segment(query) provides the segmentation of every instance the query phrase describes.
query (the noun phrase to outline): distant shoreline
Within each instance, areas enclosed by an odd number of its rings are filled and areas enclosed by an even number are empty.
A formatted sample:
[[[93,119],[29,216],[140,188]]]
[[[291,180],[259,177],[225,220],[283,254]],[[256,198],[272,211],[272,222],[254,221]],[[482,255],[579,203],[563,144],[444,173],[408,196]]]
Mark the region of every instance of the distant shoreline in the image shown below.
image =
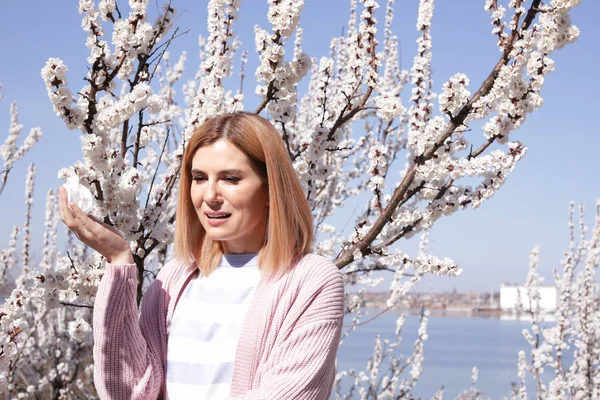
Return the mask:
[[[515,312],[496,309],[484,310],[460,309],[431,309],[425,308],[429,313],[429,317],[454,318],[489,319],[494,319],[510,321],[531,321],[531,315],[524,313],[518,314]],[[398,315],[403,314],[409,316],[421,316],[421,308],[392,308],[384,313],[388,315]],[[361,307],[364,316],[373,316],[383,311],[386,307]],[[546,312],[543,319],[546,322],[555,321],[554,313]]]

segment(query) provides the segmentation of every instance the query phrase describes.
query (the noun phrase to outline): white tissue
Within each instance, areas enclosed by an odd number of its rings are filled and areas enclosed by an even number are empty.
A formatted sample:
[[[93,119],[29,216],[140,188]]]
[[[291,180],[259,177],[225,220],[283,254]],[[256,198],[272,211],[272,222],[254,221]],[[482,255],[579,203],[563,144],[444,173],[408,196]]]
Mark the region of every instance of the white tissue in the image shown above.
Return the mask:
[[[74,203],[86,214],[92,211],[93,203],[93,197],[90,191],[84,186],[79,183],[79,179],[77,175],[73,175],[68,178],[66,183],[62,186],[67,190],[68,196],[68,203]]]

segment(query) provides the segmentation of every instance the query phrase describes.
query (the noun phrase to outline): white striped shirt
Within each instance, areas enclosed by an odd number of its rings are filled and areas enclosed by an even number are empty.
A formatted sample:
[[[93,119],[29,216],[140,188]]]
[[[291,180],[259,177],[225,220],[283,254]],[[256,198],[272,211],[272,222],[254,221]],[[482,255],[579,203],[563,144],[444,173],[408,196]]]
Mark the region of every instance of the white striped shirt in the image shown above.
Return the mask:
[[[256,254],[225,254],[220,265],[209,277],[200,276],[190,281],[181,296],[174,312],[168,339],[166,384],[168,397],[175,400],[186,399],[223,399],[229,396],[234,360],[243,321],[260,277]]]

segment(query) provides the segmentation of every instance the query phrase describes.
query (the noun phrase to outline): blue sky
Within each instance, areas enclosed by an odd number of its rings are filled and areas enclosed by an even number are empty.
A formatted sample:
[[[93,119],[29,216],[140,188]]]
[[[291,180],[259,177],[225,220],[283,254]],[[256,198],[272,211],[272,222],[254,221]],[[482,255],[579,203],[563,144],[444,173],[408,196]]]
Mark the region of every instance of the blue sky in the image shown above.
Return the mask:
[[[529,153],[519,164],[502,189],[479,209],[462,211],[438,221],[431,232],[430,251],[434,255],[451,257],[465,270],[459,278],[428,278],[418,287],[418,291],[463,290],[495,290],[503,282],[524,282],[529,252],[536,243],[541,244],[541,272],[550,280],[552,268],[558,266],[562,251],[568,244],[567,213],[569,200],[584,202],[587,208],[586,220],[591,224],[595,199],[600,193],[598,154],[600,143],[597,118],[600,81],[597,70],[600,60],[598,44],[600,29],[593,19],[600,11],[600,3],[586,0],[572,12],[574,22],[582,32],[577,42],[553,54],[557,69],[547,77],[542,93],[545,103],[541,110],[529,116],[523,127],[512,134],[511,139],[523,141]],[[42,139],[12,171],[6,189],[0,197],[0,248],[6,247],[12,225],[22,224],[24,211],[24,178],[27,165],[34,160],[37,167],[34,213],[34,254],[41,254],[45,196],[48,190],[61,184],[56,177],[58,170],[80,159],[79,132],[68,131],[53,112],[39,72],[49,57],[61,57],[69,68],[68,78],[73,92],[83,86],[87,53],[76,2],[31,0],[24,7],[22,2],[6,2],[2,9],[0,29],[0,81],[2,85],[0,105],[0,141],[4,142],[9,126],[9,108],[12,101],[17,101],[25,135],[33,126],[40,126],[44,132]],[[432,34],[434,90],[439,93],[441,85],[454,73],[463,72],[469,76],[473,93],[500,57],[482,1],[437,0],[435,8]],[[347,21],[349,0],[307,1],[300,24],[304,27],[304,50],[316,58],[329,54],[329,39],[339,34]],[[174,60],[183,49],[188,52],[187,73],[191,75],[198,64],[197,35],[205,34],[206,2],[173,0],[178,10],[177,26],[190,32],[174,42],[171,52]],[[417,0],[397,1],[393,31],[400,37],[402,66],[409,69],[415,53]],[[243,0],[239,19],[235,28],[249,54],[248,71],[253,71],[258,61],[254,51],[253,28],[256,23],[269,29],[266,18],[267,1]],[[254,84],[250,76],[245,83],[247,109],[253,109],[259,103],[253,94]],[[415,254],[416,242],[399,243],[403,250]],[[476,129],[469,137],[475,145],[481,143],[483,136]],[[385,4],[381,6],[377,17],[383,23]],[[230,85],[237,88],[238,80],[235,76]],[[121,1],[121,9],[127,9],[125,2]]]

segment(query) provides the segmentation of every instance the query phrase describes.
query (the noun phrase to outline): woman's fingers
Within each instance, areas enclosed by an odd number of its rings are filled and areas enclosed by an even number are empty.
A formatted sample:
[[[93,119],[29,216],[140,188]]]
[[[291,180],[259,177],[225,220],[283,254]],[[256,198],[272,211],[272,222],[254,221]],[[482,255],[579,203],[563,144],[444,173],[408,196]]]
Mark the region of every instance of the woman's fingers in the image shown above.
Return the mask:
[[[74,203],[70,203],[69,206],[72,212],[72,214],[77,221],[83,224],[89,220],[89,217]]]
[[[62,186],[59,190],[59,198],[61,217],[66,226],[82,241],[87,242],[91,239],[93,239],[95,224],[77,205],[73,203],[69,204],[66,189]]]
[[[74,217],[71,211],[68,206],[68,198],[66,189],[63,187],[59,187],[59,203],[62,220],[70,229],[72,225],[73,227]]]
[[[131,251],[129,245],[123,238],[117,229],[104,223],[96,218],[88,215],[84,212],[74,203],[69,204],[66,190],[62,186],[59,190],[59,199],[61,218],[65,224],[75,235],[78,239],[104,256],[109,262],[116,256],[129,255],[128,260],[131,259]]]

